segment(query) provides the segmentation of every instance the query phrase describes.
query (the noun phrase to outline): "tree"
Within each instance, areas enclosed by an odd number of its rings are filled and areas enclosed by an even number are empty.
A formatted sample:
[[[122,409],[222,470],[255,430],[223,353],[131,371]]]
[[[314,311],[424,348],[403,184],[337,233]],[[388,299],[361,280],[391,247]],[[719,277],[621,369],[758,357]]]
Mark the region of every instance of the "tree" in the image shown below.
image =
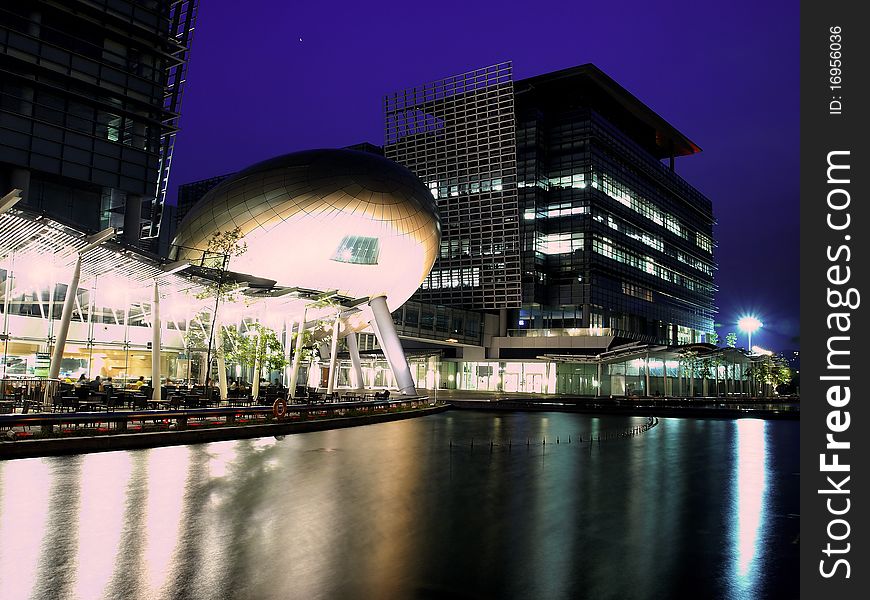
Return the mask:
[[[226,327],[226,355],[231,361],[253,367],[254,371],[254,376],[252,384],[252,395],[256,400],[259,390],[259,384],[262,368],[265,367],[269,370],[281,370],[286,366],[287,362],[282,344],[275,331],[259,323],[251,323],[245,333],[241,333],[235,326]]]
[[[714,345],[718,345],[719,341],[719,335],[715,332],[711,332],[706,334],[706,341],[711,344]]]
[[[746,372],[756,384],[756,389],[761,391],[762,396],[767,396],[769,388],[775,389],[791,380],[792,376],[791,370],[781,357],[765,356],[753,362],[751,368]]]
[[[726,336],[725,340],[726,346],[732,348],[736,347],[738,338],[736,332],[729,332]]]
[[[197,295],[198,299],[214,298],[214,308],[212,318],[211,334],[208,341],[207,362],[207,370],[211,365],[211,354],[214,341],[214,334],[217,333],[217,357],[220,374],[219,383],[222,399],[227,399],[226,367],[224,357],[223,327],[218,317],[220,302],[237,301],[238,286],[228,285],[227,276],[231,259],[247,252],[247,245],[244,241],[241,230],[238,226],[232,230],[221,232],[215,232],[209,239],[206,250],[203,255],[202,266],[216,271],[216,277],[206,286],[205,290]]]

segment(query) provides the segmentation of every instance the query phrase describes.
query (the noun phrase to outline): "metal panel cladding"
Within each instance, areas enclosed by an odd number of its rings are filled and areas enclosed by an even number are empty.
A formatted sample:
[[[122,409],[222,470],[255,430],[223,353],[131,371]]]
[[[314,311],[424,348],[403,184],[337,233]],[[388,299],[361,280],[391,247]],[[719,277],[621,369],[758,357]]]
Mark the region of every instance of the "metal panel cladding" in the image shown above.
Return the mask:
[[[442,237],[437,262],[415,297],[423,302],[480,309],[518,308],[521,303],[519,212],[516,177],[516,148],[514,94],[511,62],[504,62],[393,93],[385,96],[385,155],[414,172],[429,188],[436,200],[442,223]]]

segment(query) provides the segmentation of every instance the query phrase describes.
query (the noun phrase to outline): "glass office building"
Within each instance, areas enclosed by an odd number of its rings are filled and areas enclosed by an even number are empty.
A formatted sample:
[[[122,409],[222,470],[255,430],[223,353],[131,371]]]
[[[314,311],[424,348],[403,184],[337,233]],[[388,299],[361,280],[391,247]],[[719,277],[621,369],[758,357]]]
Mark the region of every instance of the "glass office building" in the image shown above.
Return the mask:
[[[22,0],[1,5],[0,13],[0,191],[23,189],[22,205],[85,230],[99,230],[110,226],[121,230],[128,241],[147,246],[159,233],[184,79],[184,73],[196,11],[196,0],[112,0],[53,2],[41,0]]]
[[[517,197],[515,113],[511,63],[501,63],[391,94],[385,97],[385,156],[406,166],[425,182],[436,200],[443,227],[443,235],[436,265],[416,295],[420,302],[474,309],[491,310],[521,307],[519,226]]]
[[[713,216],[711,202],[674,172],[674,158],[700,152],[699,147],[592,64],[513,82],[509,62],[387,95],[385,155],[407,166],[425,181],[437,200],[444,228],[440,254],[433,271],[416,297],[426,302],[486,310],[502,309],[500,337],[605,337],[597,351],[620,339],[665,344],[699,343],[713,328]],[[501,358],[533,358],[541,353],[538,344],[503,345]]]

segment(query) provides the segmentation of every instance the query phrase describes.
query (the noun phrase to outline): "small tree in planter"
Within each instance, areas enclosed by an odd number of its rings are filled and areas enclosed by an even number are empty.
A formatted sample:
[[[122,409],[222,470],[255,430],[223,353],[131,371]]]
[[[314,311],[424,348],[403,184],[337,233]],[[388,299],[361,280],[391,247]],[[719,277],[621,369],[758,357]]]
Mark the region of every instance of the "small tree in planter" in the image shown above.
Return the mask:
[[[219,310],[221,302],[234,302],[238,300],[237,287],[229,284],[227,276],[231,258],[240,256],[247,251],[247,244],[244,242],[240,227],[231,230],[222,232],[215,232],[209,240],[203,256],[202,267],[213,269],[217,272],[216,280],[207,285],[205,291],[197,295],[198,299],[214,299],[214,307],[212,319],[212,334],[209,338],[207,357],[207,371],[211,369],[211,354],[213,346],[216,342],[218,366],[220,374],[218,381],[222,398],[227,399],[227,373],[225,361],[223,333],[223,324],[219,318]]]
[[[240,334],[235,327],[229,328],[232,348],[227,356],[236,363],[253,366],[254,374],[252,385],[252,397],[256,400],[259,393],[259,385],[262,368],[266,367],[269,371],[283,369],[287,363],[283,347],[275,331],[259,323],[252,323],[245,334]]]

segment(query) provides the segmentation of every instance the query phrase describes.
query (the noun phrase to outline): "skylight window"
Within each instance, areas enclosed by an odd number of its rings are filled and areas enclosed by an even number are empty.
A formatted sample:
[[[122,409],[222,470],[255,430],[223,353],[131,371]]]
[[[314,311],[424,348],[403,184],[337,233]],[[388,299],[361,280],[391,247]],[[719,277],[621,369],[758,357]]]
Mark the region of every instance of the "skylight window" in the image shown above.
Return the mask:
[[[331,260],[347,263],[375,265],[378,261],[379,247],[378,238],[357,236],[345,236],[333,256]]]

